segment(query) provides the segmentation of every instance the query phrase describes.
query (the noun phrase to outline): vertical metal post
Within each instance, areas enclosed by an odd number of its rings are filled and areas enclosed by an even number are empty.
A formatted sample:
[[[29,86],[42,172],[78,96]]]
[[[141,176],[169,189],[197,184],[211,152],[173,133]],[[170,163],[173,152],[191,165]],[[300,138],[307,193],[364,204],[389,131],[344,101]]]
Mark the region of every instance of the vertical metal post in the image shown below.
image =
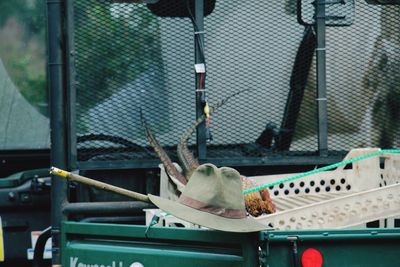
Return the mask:
[[[316,49],[317,65],[317,95],[316,99],[317,103],[318,123],[318,148],[320,156],[327,156],[328,152],[328,131],[327,104],[326,81],[326,51],[325,38],[326,34],[325,15],[325,0],[315,0],[316,8],[316,29],[317,45]]]
[[[66,146],[66,130],[65,102],[64,63],[63,51],[64,47],[63,22],[63,0],[47,0],[47,21],[48,43],[48,87],[50,95],[50,117],[51,139],[51,165],[66,169],[67,165]],[[51,222],[53,249],[52,260],[52,265],[61,265],[60,242],[60,226],[63,219],[62,208],[67,196],[67,186],[63,178],[52,176],[51,201]]]
[[[204,0],[195,0],[195,23],[197,27],[195,27],[195,36],[195,64],[205,63],[201,56],[204,52],[204,45],[200,48],[200,44],[204,44],[204,35],[203,33],[204,29]],[[197,140],[197,151],[199,159],[206,159],[206,133],[205,122],[204,122],[198,126],[196,134]],[[196,72],[196,119],[203,115],[203,100],[206,94],[204,86],[202,92],[197,91],[197,84],[199,84],[200,75]],[[196,38],[200,38],[198,42]],[[201,92],[203,95],[201,97]]]
[[[66,99],[69,105],[68,106],[68,137],[67,141],[68,147],[67,161],[71,169],[78,169],[77,162],[77,151],[76,128],[77,124],[76,119],[76,79],[75,58],[76,54],[75,52],[74,21],[74,0],[70,0],[65,2],[65,20],[66,42],[66,61],[65,61],[67,73],[66,78],[66,92],[67,90]]]
[[[250,233],[244,234],[245,238],[245,242],[242,242],[242,247],[244,262],[243,266],[260,266],[258,248],[259,235],[256,231],[255,233]]]

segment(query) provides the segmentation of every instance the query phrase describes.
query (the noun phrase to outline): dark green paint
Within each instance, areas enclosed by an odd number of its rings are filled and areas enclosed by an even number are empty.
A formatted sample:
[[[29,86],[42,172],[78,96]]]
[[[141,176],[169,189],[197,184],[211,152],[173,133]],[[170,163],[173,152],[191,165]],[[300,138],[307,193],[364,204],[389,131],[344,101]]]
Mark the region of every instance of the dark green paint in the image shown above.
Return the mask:
[[[264,266],[283,267],[294,266],[293,259],[293,240],[296,240],[299,259],[306,248],[314,248],[319,250],[323,256],[323,267],[347,267],[345,266],[357,267],[400,266],[400,256],[398,252],[400,248],[400,229],[377,229],[361,230],[357,230],[340,230],[318,231],[279,231],[260,234],[260,238],[263,242],[262,249]]]
[[[256,266],[258,253],[255,244],[257,244],[257,234],[235,234],[216,231],[175,228],[150,228],[145,236],[146,227],[142,226],[65,222],[62,228],[62,244],[63,266],[74,267],[80,263],[90,265],[112,265],[114,260],[115,267],[128,267],[134,262],[139,262],[145,266],[216,266],[220,267],[229,266]]]
[[[252,266],[289,267],[295,266],[293,262],[293,241],[297,246],[299,259],[306,248],[315,248],[321,251],[324,259],[324,267],[344,267],[348,266],[355,267],[400,266],[400,229],[374,229],[338,230],[268,231],[250,234],[241,234],[207,230],[180,228],[171,228],[151,227],[145,236],[146,227],[126,225],[64,222],[62,229],[62,244],[63,266],[72,267],[79,267],[70,263],[83,263],[87,267],[95,264],[116,267],[130,267],[133,262],[141,262],[145,267],[152,266],[216,266],[220,267],[229,266]],[[261,247],[260,264],[257,259],[258,253],[257,245]],[[115,266],[111,265],[114,260]]]

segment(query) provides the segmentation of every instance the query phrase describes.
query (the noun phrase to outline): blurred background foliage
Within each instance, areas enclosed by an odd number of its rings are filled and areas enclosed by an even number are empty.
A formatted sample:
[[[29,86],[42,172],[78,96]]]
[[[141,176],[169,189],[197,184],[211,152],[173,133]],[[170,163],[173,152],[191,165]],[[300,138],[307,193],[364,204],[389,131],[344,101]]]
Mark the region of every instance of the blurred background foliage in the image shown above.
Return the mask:
[[[79,55],[81,60],[74,62],[80,76],[76,78],[86,88],[78,88],[77,101],[82,109],[83,113],[121,89],[124,84],[134,80],[146,71],[150,71],[155,62],[161,62],[159,25],[157,18],[152,15],[145,5],[112,3],[104,0],[75,0],[74,5],[85,11],[77,13],[74,19],[75,35],[79,37],[75,40],[76,51],[84,54]],[[0,1],[0,57],[8,72],[13,82],[27,100],[43,114],[47,116],[48,98],[46,87],[46,34],[45,1],[39,0]],[[149,61],[149,54],[153,54],[152,61]],[[96,90],[97,94],[93,95],[91,90]],[[124,40],[120,42],[122,35]],[[90,68],[91,72],[85,71]]]
[[[48,112],[48,100],[46,86],[46,55],[45,40],[46,36],[45,29],[45,1],[39,0],[16,0],[12,1],[0,1],[0,57],[10,77],[23,96],[39,111],[43,114],[47,116]]]
[[[75,63],[77,78],[77,100],[81,114],[109,97],[118,91],[125,85],[135,80],[147,71],[152,71],[162,65],[159,22],[151,13],[145,5],[139,4],[114,3],[105,0],[75,0],[74,5],[76,11],[74,15],[75,38],[74,43],[75,49],[79,54]]]

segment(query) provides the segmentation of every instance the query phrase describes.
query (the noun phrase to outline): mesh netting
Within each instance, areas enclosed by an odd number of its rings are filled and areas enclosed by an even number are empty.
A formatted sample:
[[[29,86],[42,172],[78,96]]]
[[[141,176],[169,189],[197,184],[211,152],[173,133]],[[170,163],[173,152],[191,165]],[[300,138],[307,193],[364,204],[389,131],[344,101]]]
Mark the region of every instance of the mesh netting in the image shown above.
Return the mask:
[[[192,22],[188,17],[175,17],[155,16],[156,12],[169,13],[175,5],[166,5],[155,11],[144,4],[120,3],[123,1],[75,0],[73,7],[73,44],[76,53],[73,62],[76,73],[74,84],[76,89],[76,124],[78,161],[135,159],[140,160],[152,159],[156,157],[147,143],[141,123],[141,113],[160,142],[173,157],[181,134],[195,119],[194,32]],[[206,91],[210,104],[215,103],[238,91],[248,90],[231,99],[213,115],[211,122],[212,141],[207,145],[207,157],[211,161],[215,158],[243,159],[280,155],[308,155],[318,151],[316,101],[316,62],[314,54],[315,38],[312,29],[299,24],[297,18],[295,0],[269,1],[232,1],[217,1],[206,8],[205,29],[205,52],[207,67]],[[356,147],[374,146],[384,148],[393,148],[399,146],[400,104],[400,52],[399,6],[370,6],[363,1],[357,1],[352,25],[347,27],[327,27],[327,57],[328,141],[329,153],[344,152]],[[194,135],[189,145],[196,146]]]

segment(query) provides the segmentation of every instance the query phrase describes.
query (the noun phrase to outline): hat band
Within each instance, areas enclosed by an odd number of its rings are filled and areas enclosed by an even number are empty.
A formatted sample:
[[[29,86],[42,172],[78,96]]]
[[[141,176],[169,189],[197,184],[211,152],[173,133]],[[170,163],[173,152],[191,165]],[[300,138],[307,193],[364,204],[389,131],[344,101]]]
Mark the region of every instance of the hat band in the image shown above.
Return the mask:
[[[182,204],[198,210],[210,213],[216,215],[228,218],[235,219],[239,219],[246,218],[246,211],[243,209],[230,209],[218,207],[211,205],[202,202],[181,194],[181,195],[178,201]]]

